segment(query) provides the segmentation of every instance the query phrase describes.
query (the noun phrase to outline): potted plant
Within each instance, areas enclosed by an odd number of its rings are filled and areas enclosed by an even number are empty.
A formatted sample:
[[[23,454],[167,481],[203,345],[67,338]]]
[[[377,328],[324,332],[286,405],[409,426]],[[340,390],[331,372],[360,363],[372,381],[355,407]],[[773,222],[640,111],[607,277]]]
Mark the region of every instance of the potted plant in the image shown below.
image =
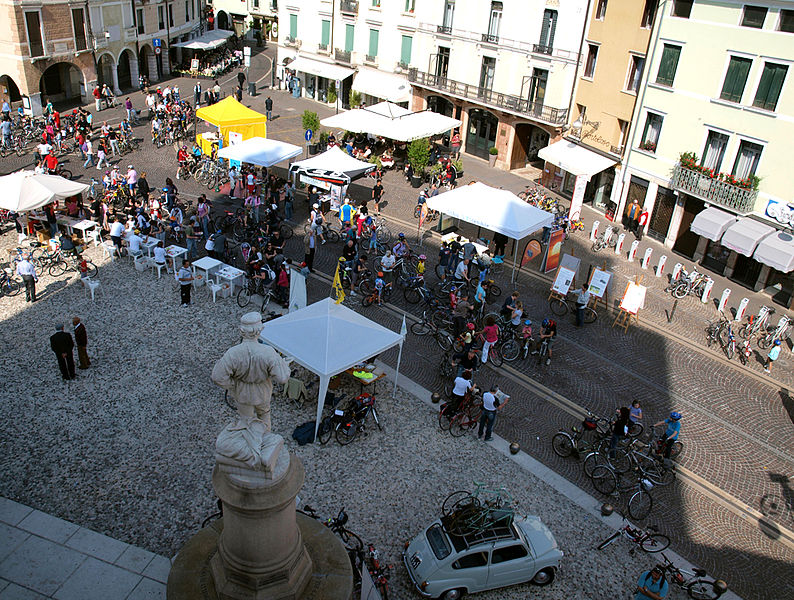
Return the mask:
[[[490,148],[489,149],[489,165],[490,167],[494,167],[496,161],[498,156],[498,150],[496,147],[492,147]]]
[[[317,136],[320,129],[320,122],[318,114],[313,111],[305,110],[302,116],[302,125],[305,131],[309,129]],[[309,151],[312,155],[317,153],[317,144],[316,139],[314,136],[309,145]]]
[[[321,131],[318,137],[320,149],[321,151],[325,151],[327,148],[329,136],[329,133],[325,131]]]
[[[331,83],[328,87],[327,96],[328,104],[335,105],[338,99],[335,83]]]
[[[348,100],[351,108],[358,108],[361,103],[361,95],[358,91],[350,89]]]
[[[458,159],[452,161],[452,164],[456,171],[457,175],[457,179],[459,179],[463,177],[464,170],[462,160]]]
[[[428,138],[421,138],[411,142],[408,148],[407,155],[408,160],[413,169],[413,174],[411,184],[413,188],[419,188],[422,183],[425,169],[429,163],[430,157],[430,144]]]

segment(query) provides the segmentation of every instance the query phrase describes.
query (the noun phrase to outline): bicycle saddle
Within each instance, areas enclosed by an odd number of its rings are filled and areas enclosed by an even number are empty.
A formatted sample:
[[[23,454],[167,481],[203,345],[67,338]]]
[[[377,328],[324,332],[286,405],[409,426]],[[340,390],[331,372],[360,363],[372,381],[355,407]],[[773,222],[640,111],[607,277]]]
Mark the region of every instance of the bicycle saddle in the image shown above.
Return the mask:
[[[693,572],[697,577],[704,577],[707,573],[708,572],[704,569],[699,568],[695,568],[694,567]]]

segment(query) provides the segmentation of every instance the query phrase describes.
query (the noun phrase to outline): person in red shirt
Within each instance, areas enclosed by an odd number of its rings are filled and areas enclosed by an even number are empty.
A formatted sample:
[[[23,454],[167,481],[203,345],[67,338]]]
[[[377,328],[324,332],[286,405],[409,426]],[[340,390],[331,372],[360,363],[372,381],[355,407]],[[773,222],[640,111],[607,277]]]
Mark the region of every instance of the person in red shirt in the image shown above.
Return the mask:
[[[644,229],[647,223],[648,223],[649,215],[647,207],[643,207],[642,211],[639,216],[637,222],[637,226],[635,230],[635,236],[638,241],[642,240]]]
[[[101,109],[101,100],[102,96],[100,88],[96,85],[93,91],[93,95],[95,100],[95,108],[98,113]]]
[[[176,177],[178,180],[180,177],[180,172],[185,164],[187,160],[188,156],[187,151],[187,147],[184,145],[180,147],[177,153],[178,167]]]
[[[56,174],[57,169],[58,165],[58,160],[56,156],[51,152],[47,156],[45,160],[48,171],[48,173],[52,175]]]
[[[60,114],[57,110],[53,113],[52,117],[54,121],[55,127],[56,130],[60,130],[61,127],[60,122]]]

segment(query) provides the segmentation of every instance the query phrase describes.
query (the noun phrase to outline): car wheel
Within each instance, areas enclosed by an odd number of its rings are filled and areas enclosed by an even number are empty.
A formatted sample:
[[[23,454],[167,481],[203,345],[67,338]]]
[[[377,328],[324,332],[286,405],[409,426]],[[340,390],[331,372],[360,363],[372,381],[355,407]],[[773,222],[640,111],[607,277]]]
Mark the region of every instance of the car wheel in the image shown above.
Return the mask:
[[[439,600],[458,600],[465,595],[465,589],[453,589],[447,591],[441,595]]]
[[[547,567],[537,572],[532,579],[531,582],[536,585],[540,586],[544,586],[550,584],[554,580],[555,576],[555,571],[552,567]]]

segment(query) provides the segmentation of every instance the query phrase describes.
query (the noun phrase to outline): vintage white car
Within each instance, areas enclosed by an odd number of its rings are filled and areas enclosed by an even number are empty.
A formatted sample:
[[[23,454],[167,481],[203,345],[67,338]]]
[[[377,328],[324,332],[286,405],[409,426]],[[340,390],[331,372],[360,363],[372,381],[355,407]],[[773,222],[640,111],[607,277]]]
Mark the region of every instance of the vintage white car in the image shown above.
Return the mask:
[[[549,529],[535,515],[512,520],[509,524],[486,529],[474,534],[463,536],[450,535],[438,519],[407,544],[403,553],[403,560],[414,585],[423,597],[456,600],[467,594],[529,582],[545,586],[553,581],[563,555]]]

